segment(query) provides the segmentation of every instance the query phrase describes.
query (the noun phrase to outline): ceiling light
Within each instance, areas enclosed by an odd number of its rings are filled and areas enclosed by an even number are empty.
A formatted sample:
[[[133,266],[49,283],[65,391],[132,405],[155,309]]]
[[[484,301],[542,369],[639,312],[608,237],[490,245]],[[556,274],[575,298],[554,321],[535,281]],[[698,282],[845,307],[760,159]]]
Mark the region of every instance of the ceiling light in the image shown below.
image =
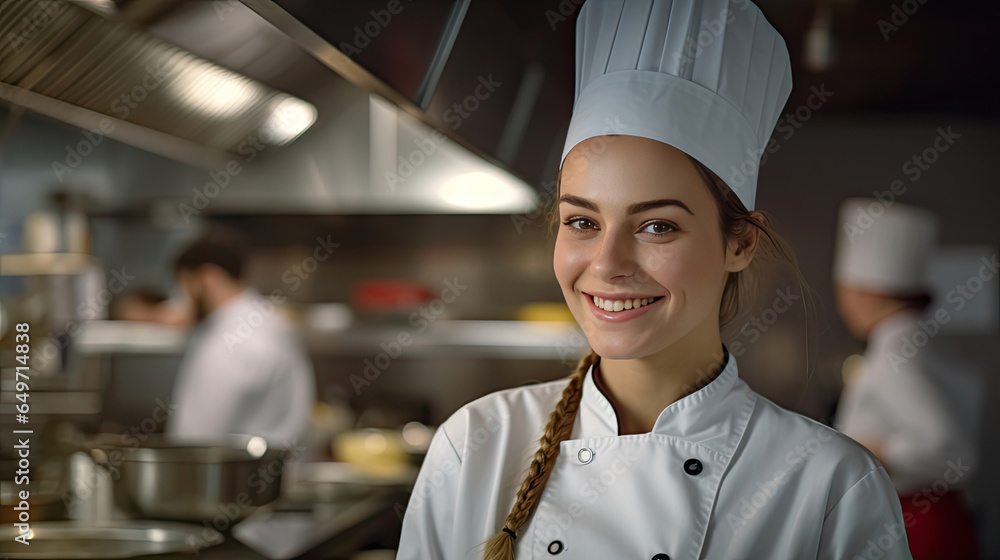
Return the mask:
[[[295,139],[311,126],[317,119],[317,110],[312,104],[294,97],[283,95],[277,102],[272,104],[272,110],[267,120],[261,129],[261,138],[265,143],[273,145],[284,145]]]
[[[188,59],[189,64],[170,85],[177,99],[202,116],[213,118],[226,118],[233,117],[250,108],[260,95],[260,88],[250,79],[207,62],[195,59]]]
[[[511,178],[500,176],[497,172],[477,171],[460,174],[445,181],[440,187],[439,194],[444,201],[451,205],[465,210],[492,211],[525,211],[533,207],[535,195],[528,186]]]

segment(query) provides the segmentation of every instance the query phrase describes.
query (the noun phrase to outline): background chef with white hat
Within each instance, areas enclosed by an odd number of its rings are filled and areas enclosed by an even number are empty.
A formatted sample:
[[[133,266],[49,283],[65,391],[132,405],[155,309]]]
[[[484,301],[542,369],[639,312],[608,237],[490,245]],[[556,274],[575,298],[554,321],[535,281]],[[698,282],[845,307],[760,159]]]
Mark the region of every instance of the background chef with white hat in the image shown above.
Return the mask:
[[[911,551],[916,560],[943,559],[960,560],[977,558],[975,530],[961,493],[978,465],[977,449],[981,408],[982,384],[977,372],[940,348],[940,323],[947,310],[934,305],[926,267],[938,241],[938,221],[932,212],[905,204],[865,198],[847,199],[841,206],[834,268],[838,312],[853,336],[868,343],[862,366],[842,394],[837,419],[838,429],[870,448],[886,468],[901,499]]]
[[[831,428],[770,403],[740,379],[736,359],[722,344],[720,327],[752,307],[752,285],[766,270],[757,269],[764,257],[795,263],[764,213],[754,211],[759,159],[791,90],[790,60],[784,41],[753,3],[721,1],[588,0],[577,17],[577,94],[563,153],[558,199],[559,223],[552,266],[564,297],[592,349],[570,378],[493,393],[464,406],[440,426],[433,439],[406,510],[397,559],[520,558],[785,559],[910,558],[899,502],[885,469],[861,445]]]

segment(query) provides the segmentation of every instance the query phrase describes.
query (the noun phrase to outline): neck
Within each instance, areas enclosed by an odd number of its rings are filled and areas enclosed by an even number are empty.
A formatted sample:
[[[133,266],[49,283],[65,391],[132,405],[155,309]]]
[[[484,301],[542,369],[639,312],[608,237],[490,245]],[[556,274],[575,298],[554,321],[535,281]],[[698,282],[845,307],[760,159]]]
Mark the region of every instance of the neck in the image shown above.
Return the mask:
[[[870,326],[865,334],[864,338],[869,339],[874,331],[881,325],[890,319],[902,314],[915,311],[913,308],[899,302],[891,301],[885,304],[878,312],[874,313],[874,318],[870,320]]]
[[[241,284],[237,283],[232,283],[220,288],[209,295],[206,299],[206,304],[209,312],[213,312],[226,304],[243,292],[245,287]]]
[[[710,382],[720,371],[725,358],[719,330],[716,326],[701,333],[693,332],[660,352],[646,357],[620,360],[601,359],[595,381],[611,402],[618,419],[620,435],[650,432],[660,414],[666,407]]]

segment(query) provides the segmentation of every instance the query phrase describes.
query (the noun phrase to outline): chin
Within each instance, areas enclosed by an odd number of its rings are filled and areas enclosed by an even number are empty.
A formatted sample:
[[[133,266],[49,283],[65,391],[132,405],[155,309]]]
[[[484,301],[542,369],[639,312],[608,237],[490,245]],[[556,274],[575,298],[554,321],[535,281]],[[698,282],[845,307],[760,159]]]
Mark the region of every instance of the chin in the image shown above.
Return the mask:
[[[588,342],[595,353],[605,359],[622,360],[642,358],[656,353],[656,349],[652,348],[653,344],[648,340],[639,340],[635,337],[623,334],[611,335],[599,332],[596,336],[588,337]]]

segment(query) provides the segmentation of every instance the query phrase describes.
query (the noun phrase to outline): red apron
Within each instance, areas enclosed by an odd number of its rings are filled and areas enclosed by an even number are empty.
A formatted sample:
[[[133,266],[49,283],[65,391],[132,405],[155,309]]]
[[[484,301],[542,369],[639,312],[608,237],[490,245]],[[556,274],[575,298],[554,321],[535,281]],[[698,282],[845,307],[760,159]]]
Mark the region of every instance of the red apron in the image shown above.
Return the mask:
[[[974,523],[964,503],[961,492],[952,491],[940,496],[933,494],[919,494],[912,496],[900,496],[901,504],[908,542],[913,560],[977,560],[979,556]]]

